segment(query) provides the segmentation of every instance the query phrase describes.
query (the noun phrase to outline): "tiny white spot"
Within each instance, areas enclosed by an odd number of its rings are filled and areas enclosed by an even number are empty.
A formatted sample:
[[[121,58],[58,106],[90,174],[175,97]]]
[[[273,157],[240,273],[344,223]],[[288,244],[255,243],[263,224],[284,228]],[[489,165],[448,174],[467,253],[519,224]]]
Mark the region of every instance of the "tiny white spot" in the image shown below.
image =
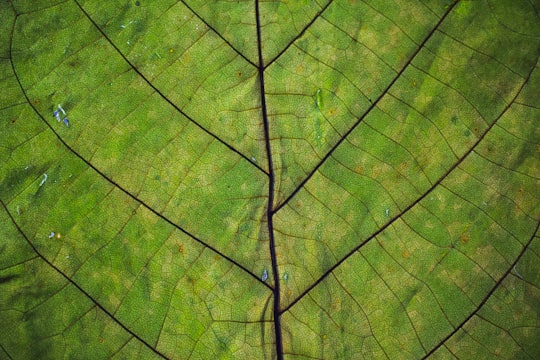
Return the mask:
[[[131,21],[126,25],[121,24],[120,27],[120,28],[124,29],[125,28],[134,22],[132,21],[134,20]]]
[[[26,165],[25,168],[25,170],[28,170],[29,169],[29,165]]]
[[[55,232],[53,231],[52,230],[48,237],[50,239],[54,237],[55,236]]]
[[[69,259],[69,255],[68,256],[67,254],[66,259]]]
[[[517,270],[515,264],[513,268],[513,269],[516,275],[522,280],[523,280],[523,278],[519,272]]]
[[[322,106],[322,96],[321,89],[317,89],[316,96],[316,104],[318,109],[321,110]]]
[[[256,160],[254,156],[252,156],[251,159],[252,161],[256,162]]]
[[[47,181],[48,177],[48,176],[45,172],[43,175],[44,177],[41,181],[39,185],[40,187]]]
[[[283,276],[284,281],[285,280],[288,280],[288,274],[286,271]]]
[[[385,214],[388,218],[389,216],[389,209],[385,209]]]
[[[63,113],[61,114],[66,115],[66,112],[65,111],[59,103],[58,105],[58,109]]]
[[[16,209],[17,215],[21,216],[20,215],[21,213],[20,212],[20,206],[17,206]]]
[[[268,278],[268,273],[266,269],[264,269],[262,274],[261,279],[262,281],[266,281]]]

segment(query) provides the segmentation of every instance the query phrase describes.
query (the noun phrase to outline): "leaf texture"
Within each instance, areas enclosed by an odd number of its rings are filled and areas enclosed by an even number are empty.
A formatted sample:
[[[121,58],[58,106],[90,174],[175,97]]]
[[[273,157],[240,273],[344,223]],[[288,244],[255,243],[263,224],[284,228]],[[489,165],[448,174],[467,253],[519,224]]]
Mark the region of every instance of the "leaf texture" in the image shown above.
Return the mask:
[[[237,1],[8,1],[0,2],[1,119],[0,216],[0,359],[104,358],[229,359],[365,359],[536,358],[540,355],[540,245],[539,78],[540,33],[538,1]]]

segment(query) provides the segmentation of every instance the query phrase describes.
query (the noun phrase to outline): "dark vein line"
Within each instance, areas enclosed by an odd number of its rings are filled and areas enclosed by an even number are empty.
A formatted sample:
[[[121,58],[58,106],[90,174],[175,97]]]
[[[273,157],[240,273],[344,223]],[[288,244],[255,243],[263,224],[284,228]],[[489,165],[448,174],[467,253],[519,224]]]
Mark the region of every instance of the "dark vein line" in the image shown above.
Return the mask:
[[[275,177],[272,158],[272,152],[271,148],[269,124],[265,94],[264,69],[265,71],[262,48],[260,15],[259,4],[259,0],[255,0],[257,34],[257,43],[259,62],[258,68],[262,115],[263,119],[265,142],[268,163],[269,175],[269,183],[267,211],[267,222],[269,237],[269,247],[274,284],[273,293],[274,300],[273,305],[273,315],[275,338],[276,354],[278,360],[283,360],[283,355],[282,332],[281,326],[280,303],[280,281],[278,267],[278,262],[276,254],[273,224],[273,209],[274,197]]]
[[[111,359],[114,358],[121,353],[124,348],[130,343],[131,339],[125,339],[122,344],[118,349],[113,352],[112,353],[110,357]],[[140,351],[139,349],[139,353],[140,355]]]
[[[418,45],[415,40],[415,39],[411,37],[408,32],[404,30],[400,24],[392,19],[391,17],[387,16],[386,12],[384,11],[384,7],[381,9],[373,5],[368,2],[364,1],[364,4],[371,8],[375,13],[384,18],[389,22],[396,26],[411,42],[417,45]],[[431,10],[427,5],[422,3],[421,5],[427,8],[433,14],[434,14],[436,18],[438,15]],[[384,2],[379,2],[382,3]]]
[[[356,298],[342,282],[332,273],[334,280],[350,300],[355,303],[357,308],[360,310],[368,324],[367,328],[370,329],[370,335],[374,340],[379,347],[384,353],[386,359],[391,359],[378,337],[378,334],[375,334],[372,329],[374,328],[370,319],[368,315],[369,311],[365,310],[363,306],[360,304]]]
[[[73,0],[85,16],[101,34],[103,37],[114,49],[138,76],[150,87],[165,101],[192,123],[195,125],[207,134],[247,161],[262,172],[268,174],[266,170],[261,167],[247,156],[212,132],[206,128],[182,110],[155,86],[152,83],[121,51],[109,37],[79,3],[78,0]]]
[[[430,293],[438,307],[448,323],[451,324],[451,322],[442,305],[439,298],[430,286],[431,285],[418,274],[414,273],[412,269],[410,270],[394,255],[390,252],[378,241],[380,247],[406,274],[414,279],[418,283],[425,287],[429,293]],[[403,223],[414,233],[421,239],[427,243],[434,245],[436,245],[424,236],[415,229],[404,219],[402,219]],[[441,261],[453,249],[449,249],[434,267],[438,266]],[[470,259],[470,258],[458,249],[457,250],[460,254]],[[422,340],[418,336],[418,340],[422,343]],[[334,278],[336,278],[335,274],[332,274]],[[424,210],[429,211],[428,208]],[[441,245],[437,247],[442,248]],[[424,345],[421,346],[426,350],[425,349]],[[488,273],[488,276],[492,277]],[[400,301],[401,304],[401,298]]]
[[[186,235],[201,245],[227,260],[253,277],[260,281],[260,278],[237,261],[223,253],[180,226],[176,224],[171,220],[160,213],[116,182],[96,167],[68,144],[66,142],[44,118],[31,101],[23,87],[16,69],[12,57],[11,59],[11,67],[22,93],[25,98],[27,103],[37,115],[68,151],[78,158],[105,180],[132,199],[140,204],[153,214],[173,227]],[[10,57],[13,44],[13,30],[15,26],[15,21],[14,23],[11,34],[10,47]],[[270,288],[270,286],[266,284],[266,286]]]
[[[162,358],[167,359],[169,358],[152,346],[146,341],[127,327],[127,326],[113,315],[77,283],[66,275],[64,272],[57,267],[44,256],[40,252],[33,244],[17,223],[5,204],[3,200],[0,199],[0,203],[21,235],[25,238],[26,242],[30,245],[33,250],[39,257],[43,261],[51,268],[55,270],[60,275],[70,284],[76,288],[98,308],[102,311],[125,331],[142,343],[153,352]]]
[[[8,358],[12,360],[13,358],[9,353],[0,342],[0,349],[2,349],[2,351],[6,354]]]
[[[268,68],[271,64],[281,57],[295,42],[304,35],[308,28],[312,26],[313,24],[321,15],[333,2],[333,0],[330,0],[329,2],[318,11],[316,15],[290,42],[272,59],[266,64],[265,63],[264,68]]]
[[[77,212],[77,215],[71,217],[70,225],[63,230],[67,233],[72,230],[78,224],[85,221],[89,215],[95,212],[111,194],[116,189],[112,186],[104,195],[99,197],[95,202],[92,207],[84,212]],[[101,246],[88,255],[85,259],[78,264],[73,266],[72,276],[75,277],[76,275],[86,263],[89,258],[94,255],[103,248],[111,243],[113,239],[111,241]],[[72,191],[75,186],[73,181],[79,180],[82,173],[75,178],[73,178],[68,186],[64,188],[65,193]],[[54,262],[61,252],[61,247],[58,247],[56,252],[51,257]],[[57,202],[53,204],[56,209],[60,204],[60,197],[58,197]],[[39,224],[40,227],[47,223],[45,218]],[[37,237],[38,233],[34,233],[33,236]],[[131,214],[127,220],[131,219],[132,215]],[[52,203],[50,208],[53,208]],[[59,160],[55,161],[59,163]]]
[[[425,198],[451,174],[458,166],[462,164],[477,147],[505,113],[509,110],[511,106],[520,94],[527,83],[536,67],[535,65],[531,70],[512,100],[508,103],[498,116],[477,139],[477,140],[468,151],[464,153],[460,159],[455,163],[444,173],[441,176],[424,194],[410,204],[399,213],[392,217],[388,222],[367,238],[361,242],[340,260],[321,275],[320,278],[307,288],[285,308],[280,312],[283,313],[287,311],[299,301],[308,293],[320,283],[332,272],[357,251],[378,235],[384,231],[396,221],[402,217],[411,209],[418,204]]]
[[[6,267],[1,267],[0,270],[1,272],[6,271],[10,269],[15,268],[19,266],[23,265],[36,259],[38,257],[37,255],[17,262],[10,265]]]
[[[383,275],[383,271],[378,271],[376,267],[369,260],[364,254],[361,254],[365,262],[377,276],[398,303],[402,310],[403,315],[406,319],[413,331],[418,342],[424,351],[426,351],[426,348],[419,334],[417,327],[414,322],[409,312],[407,311],[407,307],[402,300],[399,295],[394,289],[388,282]],[[393,262],[400,265],[397,261]],[[394,260],[392,256],[389,257]],[[391,267],[394,264],[390,264]],[[383,249],[385,247],[381,246]]]
[[[477,49],[467,44],[465,40],[462,40],[447,32],[443,30],[440,30],[440,33],[456,42],[462,46],[470,50],[474,53],[479,54],[497,63],[513,74],[522,77],[519,73],[508,65],[504,63],[500,60],[489,54],[485,52],[480,49]],[[435,53],[434,56],[438,56]]]
[[[528,37],[534,39],[535,41],[537,37],[538,36],[527,33],[519,31],[509,26],[506,22],[501,20],[500,15],[498,15],[494,8],[493,1],[488,0],[487,2],[487,6],[489,6],[490,10],[489,14],[492,19],[493,19],[502,27],[508,32],[506,33],[511,33],[525,37]],[[495,3],[497,2],[496,0]],[[534,9],[534,4],[533,7]]]
[[[0,111],[2,111],[10,109],[14,107],[17,107],[22,105],[26,105],[26,102],[22,102],[20,103],[13,103],[8,105],[1,108],[0,107]],[[0,79],[0,80],[4,80],[5,79]],[[10,59],[5,59],[8,60]]]
[[[54,129],[42,116],[30,101],[19,80],[18,76],[15,71],[13,64],[11,65],[16,76],[24,96],[27,100],[29,104],[35,112],[55,135],[60,142],[73,154],[104,179],[132,199],[140,204],[156,216],[199,243],[204,247],[209,249],[238,267],[258,280],[259,280],[259,277],[242,265],[230,257],[221,252],[217,249],[200,239],[196,236],[180,226],[176,224],[171,220],[158,212],[150,206],[102,172],[65,142],[61,137]]]
[[[441,17],[437,23],[418,47],[394,78],[381,93],[377,99],[371,103],[371,104],[361,117],[354,124],[340,139],[329,151],[296,188],[280,205],[275,208],[275,212],[279,211],[285,205],[296,195],[313,176],[318,170],[331,156],[338,147],[342,144],[364,119],[374,109],[384,96],[388,93],[391,88],[401,76],[424,47],[427,42],[433,35],[453,9],[460,0],[455,0],[448,8],[445,14]]]
[[[70,284],[66,282],[59,287],[53,291],[48,293],[47,297],[44,298],[39,300],[30,307],[28,307],[23,310],[18,310],[18,312],[25,314],[32,312],[37,312],[38,309],[49,301],[55,297],[60,295],[69,285]],[[40,258],[36,253],[36,258]],[[51,336],[55,336],[52,333]],[[63,330],[65,331],[65,327]]]
[[[529,2],[532,8],[533,8],[537,18],[539,17],[539,15],[538,10],[536,6],[539,5],[538,3],[530,0],[527,2]]]
[[[442,346],[454,335],[469,321],[478,313],[491,297],[496,290],[500,287],[502,283],[508,276],[512,271],[516,265],[530,246],[532,242],[536,236],[539,230],[540,226],[540,221],[536,224],[536,228],[527,243],[513,263],[509,267],[504,274],[488,293],[486,295],[478,305],[476,309],[469,314],[456,328],[445,337],[426,354],[422,359],[426,359],[436,351]]]
[[[127,190],[92,164],[80,154],[64,141],[64,140],[44,118],[31,101],[23,87],[11,57],[11,67],[14,75],[28,104],[54,134],[63,145],[72,153],[86,164],[90,168],[100,175],[104,179],[112,185],[120,190],[125,194],[143,206],[148,210],[161,219],[191,238],[196,241],[204,247],[209,249],[238,267],[258,280],[259,280],[259,277],[242,265],[230,257],[226,255],[189,232],[189,231],[176,224],[171,220],[158,212],[145,202]],[[13,28],[10,46],[10,55],[11,53],[13,38]],[[265,173],[267,172],[259,167],[259,165],[253,164]],[[241,156],[249,161],[245,156],[237,152]],[[181,112],[175,105],[171,103],[172,107],[173,106]],[[133,68],[136,72],[140,74],[137,69]],[[170,103],[169,99],[165,98],[164,99]],[[99,30],[104,36],[103,32]],[[81,8],[83,12],[85,11]],[[94,23],[96,27],[98,26]]]
[[[466,338],[471,340],[474,345],[469,345],[472,349],[472,346],[476,346],[477,349],[480,349],[475,351],[475,353],[479,353],[483,355],[488,359],[493,359],[499,357],[493,346],[490,346],[483,341],[480,340],[478,336],[475,336],[475,334],[470,332],[466,329],[463,329],[463,333],[468,337]],[[485,356],[487,355],[482,354],[482,349],[485,354],[490,354],[490,356]],[[453,351],[447,347],[446,348],[449,352]],[[456,354],[452,354],[456,357],[457,357]],[[461,340],[464,342],[467,340]]]
[[[229,48],[233,50],[235,52],[247,62],[257,69],[258,66],[253,61],[249,59],[240,51],[228,40],[218,31],[211,25],[190,6],[185,2],[187,1],[182,0],[181,3],[196,17],[202,22],[215,34],[225,42]]]
[[[477,317],[483,321],[487,323],[493,327],[498,329],[502,332],[503,332],[514,341],[514,342],[525,354],[529,356],[530,359],[535,359],[535,358],[534,354],[529,354],[528,349],[521,346],[520,342],[521,341],[515,337],[512,331],[513,330],[514,330],[522,328],[524,326],[512,326],[508,329],[504,328],[502,325],[498,324],[490,319],[487,318],[480,314],[477,314]]]
[[[509,160],[508,158],[501,160],[501,162],[496,162],[498,161],[494,160],[479,152],[476,152],[476,155],[495,166],[521,175],[525,177],[529,178],[532,180],[539,180],[539,178],[535,178],[533,174],[528,174],[522,171],[516,169],[512,169],[505,164],[507,164]],[[525,141],[523,142],[527,142],[529,141]]]

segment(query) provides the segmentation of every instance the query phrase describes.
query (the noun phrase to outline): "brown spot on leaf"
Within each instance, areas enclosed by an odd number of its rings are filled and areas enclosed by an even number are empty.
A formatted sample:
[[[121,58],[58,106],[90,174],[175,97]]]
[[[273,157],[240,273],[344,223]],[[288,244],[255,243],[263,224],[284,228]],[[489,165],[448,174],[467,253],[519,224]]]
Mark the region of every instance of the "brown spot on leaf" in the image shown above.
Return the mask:
[[[401,163],[398,167],[398,171],[402,173],[408,168],[408,164],[405,162]]]

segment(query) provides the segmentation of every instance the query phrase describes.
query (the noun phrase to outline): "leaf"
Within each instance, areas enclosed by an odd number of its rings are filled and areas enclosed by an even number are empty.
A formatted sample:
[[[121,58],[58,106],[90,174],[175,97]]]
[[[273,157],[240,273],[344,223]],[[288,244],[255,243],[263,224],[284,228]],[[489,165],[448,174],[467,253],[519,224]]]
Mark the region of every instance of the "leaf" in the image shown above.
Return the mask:
[[[365,358],[535,358],[539,357],[540,265],[539,58],[540,51],[539,4],[535,1],[380,1],[214,2],[136,1],[112,2],[75,0],[68,2],[0,1],[2,88],[0,299],[0,358],[137,358],[354,359]]]

